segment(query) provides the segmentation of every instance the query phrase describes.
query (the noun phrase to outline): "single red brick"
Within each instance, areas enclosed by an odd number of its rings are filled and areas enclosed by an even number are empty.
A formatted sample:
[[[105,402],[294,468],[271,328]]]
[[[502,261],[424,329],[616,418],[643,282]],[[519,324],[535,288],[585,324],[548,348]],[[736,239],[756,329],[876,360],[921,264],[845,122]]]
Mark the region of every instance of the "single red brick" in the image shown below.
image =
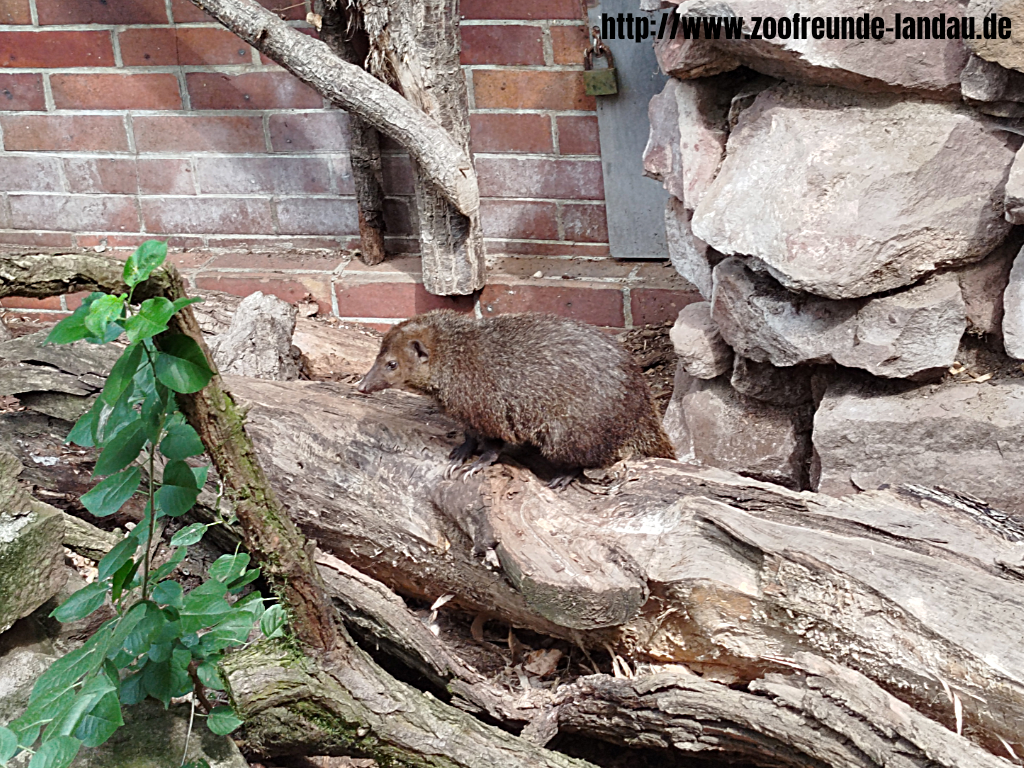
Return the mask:
[[[349,149],[348,113],[335,109],[329,109],[322,112],[295,114],[274,114],[269,117],[269,131],[273,152],[334,152]]]
[[[63,192],[60,181],[58,158],[23,155],[0,154],[0,177],[5,191]]]
[[[49,68],[114,66],[111,32],[107,31],[83,31],[12,31],[0,32],[0,68],[15,68],[44,67]]]
[[[140,233],[131,235],[95,234],[96,235],[82,234],[76,235],[75,240],[78,248],[90,248],[100,245],[107,247],[103,254],[120,260],[126,260],[140,244],[149,240],[157,239],[167,242],[169,248],[204,248],[204,239],[197,237],[164,237],[156,238],[151,234]],[[183,268],[201,265],[211,257],[206,253],[175,255],[172,251],[167,258],[167,262]]]
[[[205,197],[179,198],[143,197],[141,201],[143,221],[147,232],[191,234],[216,233],[222,234],[233,233],[251,234],[260,233],[272,234],[274,230],[269,200],[260,198],[215,198]]]
[[[118,39],[124,66],[134,66],[229,64],[250,64],[252,60],[251,48],[234,34],[223,28],[164,27],[160,28],[130,28],[120,32]]]
[[[459,8],[463,19],[504,19],[525,20],[576,19],[582,16],[580,3],[576,0],[525,0],[525,2],[509,3],[504,0],[462,0]]]
[[[72,151],[100,151],[107,152],[128,151],[128,144],[124,121],[121,116],[77,115],[0,115],[0,126],[3,132],[4,149],[11,151],[55,150]]]
[[[275,200],[275,205],[281,234],[296,234],[345,236],[358,234],[358,211],[354,199],[333,198],[291,198]]]
[[[172,0],[171,5],[171,12],[174,24],[178,24],[196,22],[215,22],[216,20],[193,4],[190,0]]]
[[[48,229],[57,228],[70,231],[102,232],[139,231],[139,215],[135,198],[126,196],[9,194],[8,198],[11,212],[12,227],[19,229]]]
[[[334,181],[334,189],[339,194],[346,195],[350,195],[354,194],[354,182],[352,174],[351,157],[347,154],[330,157],[330,163],[331,171]]]
[[[65,295],[67,309],[73,311],[77,309],[81,306],[83,300],[89,295],[89,291],[83,291]]]
[[[557,121],[559,153],[563,155],[583,154],[600,155],[600,149],[597,118],[588,116],[558,116]]]
[[[585,94],[581,71],[499,70],[490,70],[472,69],[475,108],[562,110],[596,110],[595,98]]]
[[[9,111],[26,110],[41,111],[45,110],[45,99],[41,74],[17,73],[2,73],[0,77],[0,111]]]
[[[497,25],[489,26],[462,26],[460,60],[463,65],[481,64],[498,65],[544,65],[542,36],[542,28],[533,26]]]
[[[676,319],[681,309],[691,303],[704,300],[696,290],[686,291],[677,291],[657,289],[633,288],[630,292],[630,301],[634,327],[650,324],[657,324]]]
[[[22,297],[11,296],[0,299],[0,306],[7,308],[42,310],[62,310],[61,304],[59,296],[54,296],[41,299]]]
[[[471,147],[474,152],[514,152],[549,153],[553,150],[550,118],[546,115],[534,114],[474,114],[470,116],[471,136]]]
[[[217,255],[206,267],[211,270],[242,269],[283,272],[296,270],[331,273],[345,261],[339,254],[283,254],[271,252],[252,252],[248,250]]]
[[[307,294],[312,294],[317,301],[321,312],[327,315],[331,310],[329,277],[312,275],[304,276],[300,279],[293,274],[272,272],[227,276],[209,272],[203,272],[196,276],[196,287],[202,290],[216,290],[239,296],[247,296],[258,291],[267,294],[274,295],[290,303],[296,303],[304,300]]]
[[[351,260],[345,269],[346,279],[353,278],[349,281],[349,285],[359,285],[370,281],[365,275],[381,275],[380,282],[397,282],[399,276],[404,276],[414,282],[418,281],[421,274],[422,262],[418,255],[407,257],[400,257],[370,266],[357,259]]]
[[[488,157],[476,159],[476,165],[481,195],[485,197],[518,197],[572,199],[603,199],[603,178],[601,161],[595,160],[549,160],[509,157]]]
[[[182,107],[177,78],[171,73],[147,74],[54,74],[49,77],[56,109],[109,109],[113,110],[140,109],[159,109],[176,110]]]
[[[524,284],[491,284],[485,286],[480,296],[480,305],[485,316],[505,313],[528,311],[548,312],[601,326],[620,327],[624,326],[623,298],[621,290],[608,288],[594,288],[578,286],[543,286]]]
[[[144,24],[168,24],[168,18],[165,5],[163,0],[39,0],[37,7],[40,25],[94,24],[115,25]]]
[[[67,232],[27,232],[12,230],[0,231],[0,244],[49,248],[71,248],[73,244],[72,239],[72,234]]]
[[[286,108],[304,109],[317,108],[323,105],[322,97],[289,73],[282,71],[265,71],[235,75],[207,72],[186,73],[186,81],[193,109],[244,109],[248,110]]]
[[[523,256],[497,257],[488,261],[488,276],[494,283],[515,282],[532,278],[539,271],[544,279],[574,279],[624,282],[635,268],[635,262],[606,259],[561,259]]]
[[[202,194],[313,194],[330,192],[330,173],[327,158],[261,157],[197,157],[195,161],[199,188]]]
[[[132,123],[138,152],[156,152],[169,151],[192,152],[217,151],[233,153],[260,152],[265,150],[262,119],[257,117],[175,115],[171,116],[132,116]]]
[[[135,158],[118,159],[114,158],[64,158],[65,177],[68,184],[68,191],[78,193],[138,194],[138,179],[137,166]]]
[[[210,236],[206,238],[207,247],[211,249],[242,248],[253,250],[276,248],[288,250],[309,249],[321,249],[350,250],[358,247],[358,238],[346,237],[312,236],[313,237],[299,236],[258,237],[252,236]]]
[[[558,239],[557,208],[556,203],[546,202],[528,202],[493,200],[482,200],[480,214],[484,236],[495,237],[526,239],[526,238],[552,240]]]
[[[595,242],[608,242],[608,235],[605,204],[565,204],[562,210],[562,217],[565,239],[572,241]]]
[[[405,155],[383,155],[382,162],[383,188],[386,195],[409,195],[413,193],[413,184],[414,174],[411,159]]]
[[[336,286],[339,316],[346,317],[389,318],[404,318],[435,309],[451,309],[467,313],[473,311],[474,299],[469,296],[446,297],[429,294],[420,283],[404,282],[375,282],[356,284],[343,282]]]
[[[514,254],[546,256],[608,257],[610,252],[607,244],[591,244],[560,242],[545,242],[525,240],[500,240],[488,238],[487,243],[487,253],[492,254]]]
[[[584,52],[589,46],[589,40],[585,26],[559,26],[551,25],[550,30],[554,60],[554,64],[567,65],[584,65]]]
[[[138,158],[138,180],[139,192],[144,195],[160,194],[181,195],[190,195],[195,194],[195,185],[190,161],[186,159],[160,158]]]
[[[29,0],[0,0],[0,24],[7,25],[12,25],[31,24],[31,16]]]

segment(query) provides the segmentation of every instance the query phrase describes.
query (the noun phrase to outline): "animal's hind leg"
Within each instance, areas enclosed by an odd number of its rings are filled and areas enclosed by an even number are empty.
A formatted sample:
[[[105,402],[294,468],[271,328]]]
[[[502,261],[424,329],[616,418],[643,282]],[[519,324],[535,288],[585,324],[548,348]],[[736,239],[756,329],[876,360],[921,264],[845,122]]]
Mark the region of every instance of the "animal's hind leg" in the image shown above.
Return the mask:
[[[488,439],[480,441],[480,446],[483,450],[479,457],[465,468],[462,478],[465,483],[468,479],[496,461],[505,445],[504,441],[496,439]]]
[[[473,431],[466,430],[464,442],[452,450],[449,455],[450,462],[446,468],[443,475],[444,479],[450,479],[456,475],[459,469],[477,450],[479,442],[478,437]]]

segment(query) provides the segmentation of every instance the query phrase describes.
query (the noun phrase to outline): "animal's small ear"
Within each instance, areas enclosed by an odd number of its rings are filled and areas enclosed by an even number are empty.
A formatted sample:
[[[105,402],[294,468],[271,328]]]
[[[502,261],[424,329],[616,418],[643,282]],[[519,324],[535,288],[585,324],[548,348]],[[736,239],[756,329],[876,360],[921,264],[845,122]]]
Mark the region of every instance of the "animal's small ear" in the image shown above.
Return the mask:
[[[410,343],[411,348],[421,362],[427,361],[429,357],[429,353],[425,345],[419,339],[413,339]]]

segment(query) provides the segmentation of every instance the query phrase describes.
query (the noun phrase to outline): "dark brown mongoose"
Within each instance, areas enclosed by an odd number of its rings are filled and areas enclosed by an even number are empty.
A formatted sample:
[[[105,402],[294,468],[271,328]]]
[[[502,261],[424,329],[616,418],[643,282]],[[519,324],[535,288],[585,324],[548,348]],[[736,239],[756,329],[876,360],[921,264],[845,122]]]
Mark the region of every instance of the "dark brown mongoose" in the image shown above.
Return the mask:
[[[552,487],[565,487],[581,468],[604,467],[630,455],[675,458],[672,446],[662,427],[647,385],[638,366],[621,344],[593,326],[556,316],[536,313],[506,314],[480,320],[449,310],[437,310],[414,317],[388,330],[372,368],[357,385],[360,392],[369,393],[393,387],[433,397],[448,414],[466,427],[466,441],[451,452],[448,477],[480,446],[484,453],[465,470],[468,477],[496,460],[504,443],[535,446],[545,458],[567,473],[553,480]]]

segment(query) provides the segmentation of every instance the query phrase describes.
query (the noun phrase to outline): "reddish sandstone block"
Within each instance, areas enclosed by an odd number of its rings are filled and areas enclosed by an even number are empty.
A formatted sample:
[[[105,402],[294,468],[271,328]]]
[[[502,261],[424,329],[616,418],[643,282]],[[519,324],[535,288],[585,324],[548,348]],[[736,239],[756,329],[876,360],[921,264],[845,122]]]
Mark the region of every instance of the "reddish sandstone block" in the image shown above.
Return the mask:
[[[621,291],[617,289],[562,285],[554,286],[517,284],[492,284],[485,286],[480,296],[480,305],[485,316],[514,312],[531,311],[548,312],[572,318],[600,326],[624,327],[623,297]]]
[[[0,24],[9,25],[31,24],[31,14],[28,0],[0,0]]]
[[[471,136],[471,149],[475,152],[513,152],[550,153],[553,149],[550,118],[546,115],[532,114],[474,114],[470,116]]]
[[[220,28],[165,27],[161,28],[130,28],[120,32],[118,39],[124,66],[247,64],[252,62],[251,48],[228,30]]]
[[[138,24],[168,24],[168,17],[163,0],[37,0],[37,8],[40,25],[88,24],[121,25]]]
[[[476,159],[481,197],[521,197],[567,199],[603,199],[603,178],[600,160],[546,160],[510,157],[488,157]]]
[[[597,117],[586,116],[558,116],[557,121],[559,153],[563,155],[578,154],[585,154],[600,155],[600,149]]]
[[[244,297],[259,291],[265,294],[274,295],[292,304],[304,300],[307,294],[311,294],[317,299],[321,313],[329,313],[331,309],[329,277],[304,276],[301,280],[285,273],[256,273],[228,276],[205,272],[195,278],[196,287],[203,290],[217,290]]]
[[[157,152],[168,151],[192,152],[217,151],[230,153],[261,152],[266,150],[261,117],[238,116],[131,116],[132,123],[138,152]]]
[[[696,290],[688,291],[677,291],[657,289],[633,288],[631,292],[631,310],[633,317],[633,326],[639,326],[650,324],[657,324],[676,320],[681,309],[691,303],[704,300]]]
[[[28,110],[41,111],[45,110],[45,99],[41,74],[15,73],[0,74],[0,111],[7,111]]]
[[[493,26],[461,26],[461,43],[460,60],[463,65],[481,64],[494,65],[544,65],[544,60],[541,28],[530,26],[497,25]]]
[[[56,296],[39,299],[23,297],[12,297],[0,298],[0,306],[5,308],[20,309],[45,310],[62,310],[59,296]]]
[[[129,150],[123,117],[119,116],[77,115],[0,115],[0,127],[3,133],[4,150],[13,151],[55,150],[116,152]]]
[[[12,31],[0,32],[0,67],[9,68],[45,67],[49,68],[114,66],[111,32],[84,30],[79,31]]]
[[[581,71],[495,70],[478,70],[472,70],[475,108],[559,110],[596,110],[595,98],[585,94]]]
[[[327,158],[266,157],[262,158],[240,157],[198,157],[195,161],[200,192],[204,194],[313,194],[330,192],[330,174]]]
[[[4,191],[62,192],[57,158],[25,155],[0,154],[0,177]]]
[[[412,195],[414,188],[413,184],[414,174],[411,160],[405,155],[384,155],[382,159],[383,188],[386,195]]]
[[[485,236],[521,239],[537,239],[554,240],[558,239],[557,206],[554,202],[527,202],[492,200],[482,200],[481,205],[481,224]]]
[[[55,74],[50,77],[55,106],[59,109],[95,109],[99,110],[156,109],[176,110],[182,107],[177,78],[171,73],[149,74]]]
[[[269,200],[260,198],[213,198],[207,197],[177,198],[143,197],[141,203],[143,220],[147,232],[162,233],[195,234],[211,233],[272,234],[274,230]]]
[[[11,225],[17,229],[54,229],[70,231],[100,231],[107,232],[128,231],[139,232],[139,215],[135,199],[127,196],[102,196],[10,194],[8,198],[11,212]]]
[[[332,198],[291,198],[275,200],[275,206],[281,234],[346,236],[358,234],[358,213],[355,199]]]
[[[510,3],[505,0],[462,0],[460,8],[462,19],[514,19],[519,20],[578,19],[581,15],[581,7],[578,0],[528,0],[524,2]]]
[[[572,241],[595,242],[607,242],[608,236],[605,204],[568,204],[563,207],[562,217],[565,239]]]
[[[269,131],[273,152],[334,152],[349,149],[348,114],[340,110],[330,109],[323,112],[299,114],[274,114],[269,117]]]
[[[113,158],[64,158],[63,163],[69,192],[77,193],[138,194],[138,176],[136,160],[132,158],[119,159]]]
[[[235,75],[207,72],[186,73],[186,82],[193,109],[278,109],[285,108],[305,109],[318,108],[323,105],[322,97],[289,73],[282,71],[266,71]]]
[[[329,161],[333,179],[334,189],[338,194],[346,195],[350,195],[354,194],[354,182],[352,174],[351,157],[347,154],[331,157]]]
[[[156,195],[160,194],[179,195],[190,195],[195,194],[195,185],[191,162],[186,159],[164,158],[155,158],[151,159],[139,158],[137,163],[139,192],[144,195]]]
[[[344,282],[336,286],[339,316],[346,317],[406,318],[420,313],[436,309],[450,309],[468,313],[473,311],[473,298],[468,296],[445,297],[429,294],[420,283],[404,282],[377,282],[357,284]]]
[[[550,31],[555,64],[568,65],[584,65],[584,51],[589,47],[589,40],[585,26],[551,26]]]

